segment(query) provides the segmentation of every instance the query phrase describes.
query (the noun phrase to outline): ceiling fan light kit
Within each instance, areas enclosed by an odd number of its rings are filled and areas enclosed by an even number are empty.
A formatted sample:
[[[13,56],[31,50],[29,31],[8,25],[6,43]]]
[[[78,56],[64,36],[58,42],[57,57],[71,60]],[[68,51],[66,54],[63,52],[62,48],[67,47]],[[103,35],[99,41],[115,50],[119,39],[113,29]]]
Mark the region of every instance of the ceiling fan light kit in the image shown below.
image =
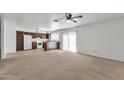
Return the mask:
[[[73,17],[71,13],[65,13],[65,18],[58,18],[52,21],[56,22],[60,22],[59,21],[64,19],[65,21],[66,19],[66,22],[69,20],[75,23],[79,22],[74,19],[80,18],[84,18],[83,17],[82,15],[76,16]]]

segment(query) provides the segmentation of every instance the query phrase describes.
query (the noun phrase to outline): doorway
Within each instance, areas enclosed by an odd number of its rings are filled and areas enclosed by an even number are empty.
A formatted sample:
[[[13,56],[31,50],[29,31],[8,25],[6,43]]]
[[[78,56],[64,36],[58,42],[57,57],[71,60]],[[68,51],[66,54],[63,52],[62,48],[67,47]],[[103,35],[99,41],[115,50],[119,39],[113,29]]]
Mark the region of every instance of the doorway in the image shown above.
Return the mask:
[[[76,31],[71,31],[73,32],[64,32],[63,34],[63,38],[62,36],[63,40],[62,39],[63,45],[62,43],[63,50],[64,50],[72,52],[76,52]]]

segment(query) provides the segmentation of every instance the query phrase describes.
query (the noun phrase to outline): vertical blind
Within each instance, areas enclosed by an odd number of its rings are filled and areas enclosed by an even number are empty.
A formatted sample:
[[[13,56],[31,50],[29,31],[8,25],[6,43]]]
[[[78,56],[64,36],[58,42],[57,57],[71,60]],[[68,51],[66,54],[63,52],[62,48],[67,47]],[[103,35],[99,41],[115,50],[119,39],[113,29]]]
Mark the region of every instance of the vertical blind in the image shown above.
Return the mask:
[[[76,52],[76,32],[74,31],[72,32],[64,32],[63,35],[63,42],[62,47],[63,45],[63,50],[74,52]]]

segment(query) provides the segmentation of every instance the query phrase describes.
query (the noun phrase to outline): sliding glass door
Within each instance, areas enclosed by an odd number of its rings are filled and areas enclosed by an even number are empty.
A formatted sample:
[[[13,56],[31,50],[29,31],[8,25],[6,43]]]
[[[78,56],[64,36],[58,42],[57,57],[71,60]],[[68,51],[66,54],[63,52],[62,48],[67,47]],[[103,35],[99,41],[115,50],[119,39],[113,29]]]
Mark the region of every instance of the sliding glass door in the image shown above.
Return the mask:
[[[68,33],[63,33],[63,45],[62,43],[63,47],[63,51],[64,50],[68,51],[69,49],[69,42]]]
[[[69,32],[68,34],[69,38],[68,42],[69,40],[69,51],[74,52],[76,52],[76,32]]]
[[[76,52],[76,32],[74,31],[72,32],[64,32],[63,35],[63,50],[69,51],[72,52]]]

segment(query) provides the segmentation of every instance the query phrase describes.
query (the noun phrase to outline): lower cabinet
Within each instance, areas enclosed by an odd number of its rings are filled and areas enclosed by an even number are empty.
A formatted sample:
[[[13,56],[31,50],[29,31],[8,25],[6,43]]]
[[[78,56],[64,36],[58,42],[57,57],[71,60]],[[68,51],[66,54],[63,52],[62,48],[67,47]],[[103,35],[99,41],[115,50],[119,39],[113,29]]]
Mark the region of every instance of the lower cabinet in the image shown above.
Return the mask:
[[[32,49],[37,49],[37,42],[32,42]]]
[[[44,49],[45,51],[55,49],[60,49],[60,42],[48,41],[50,42],[45,42],[44,45]]]

